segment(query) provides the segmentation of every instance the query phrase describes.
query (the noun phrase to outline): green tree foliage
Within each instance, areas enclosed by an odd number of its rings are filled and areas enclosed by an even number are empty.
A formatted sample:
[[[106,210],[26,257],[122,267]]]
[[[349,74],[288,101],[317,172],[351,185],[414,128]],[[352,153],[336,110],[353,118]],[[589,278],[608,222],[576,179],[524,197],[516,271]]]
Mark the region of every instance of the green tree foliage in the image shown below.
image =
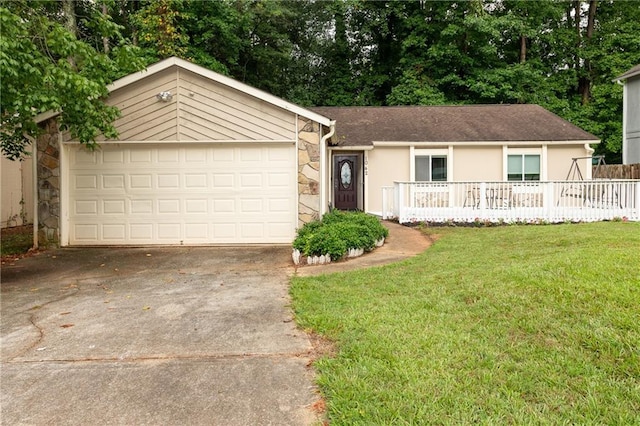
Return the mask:
[[[470,0],[466,1],[316,0],[227,0],[205,1],[183,0],[73,0],[77,20],[77,39],[65,32],[61,3],[53,1],[26,2],[4,2],[2,41],[3,124],[16,119],[28,135],[34,124],[22,120],[33,112],[51,108],[69,110],[66,123],[87,141],[96,131],[114,131],[104,125],[96,126],[96,117],[112,118],[116,112],[95,105],[105,93],[102,86],[133,62],[116,51],[124,49],[119,31],[140,48],[145,65],[170,56],[178,56],[305,106],[507,103],[537,103],[602,138],[597,153],[606,154],[609,163],[620,159],[622,109],[622,89],[611,80],[640,62],[640,7],[637,2],[616,0]],[[25,81],[44,82],[50,66],[70,78],[84,78],[74,93],[65,89],[65,78],[47,80],[48,90],[22,89]],[[91,118],[84,129],[74,118],[72,100],[79,110],[85,108]],[[77,63],[64,63],[71,55]],[[19,34],[9,40],[4,34]]]
[[[24,156],[30,143],[28,137],[36,137],[40,130],[34,119],[38,114],[47,111],[60,112],[59,123],[62,129],[70,131],[73,136],[90,147],[95,147],[95,138],[101,133],[109,137],[116,137],[116,131],[111,122],[118,116],[118,109],[103,104],[103,99],[107,94],[107,84],[117,77],[135,70],[139,63],[130,46],[117,39],[117,29],[106,16],[99,16],[98,12],[80,20],[78,28],[111,37],[118,42],[111,50],[111,56],[99,52],[88,43],[78,39],[63,23],[64,17],[57,2],[40,2],[14,1],[2,3],[0,7],[0,29],[1,125],[0,137],[3,156],[12,159],[18,159]]]

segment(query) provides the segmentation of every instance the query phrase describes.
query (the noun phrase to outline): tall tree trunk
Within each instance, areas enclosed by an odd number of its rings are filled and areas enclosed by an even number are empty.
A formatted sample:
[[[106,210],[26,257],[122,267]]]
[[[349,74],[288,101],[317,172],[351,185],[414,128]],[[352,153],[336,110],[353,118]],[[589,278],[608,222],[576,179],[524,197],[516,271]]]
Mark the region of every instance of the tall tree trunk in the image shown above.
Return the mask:
[[[75,12],[74,5],[74,0],[62,0],[62,9],[65,20],[64,21],[64,25],[67,30],[77,39],[77,25]],[[75,58],[70,55],[67,59],[73,68],[76,68]]]
[[[527,48],[527,38],[525,35],[521,35],[520,38],[520,55],[519,60],[520,58],[520,64],[524,64],[526,62]]]
[[[586,105],[590,100],[591,95],[592,73],[591,61],[588,57],[584,59],[584,69],[580,79],[579,88],[581,96],[581,101],[582,105]],[[595,24],[595,20],[597,5],[597,0],[591,0],[589,4],[588,19],[585,36],[585,46],[589,45],[593,35]]]
[[[574,31],[576,32],[575,53],[574,57],[575,65],[574,64],[575,70],[581,70],[581,62],[580,64],[581,57],[580,53],[582,42],[582,36],[580,23],[581,19],[581,1],[577,0],[574,3]]]
[[[105,54],[109,54],[110,50],[110,47],[109,38],[105,36],[102,37],[103,49]],[[101,8],[102,14],[106,16],[108,16],[108,9],[106,3],[103,2]]]

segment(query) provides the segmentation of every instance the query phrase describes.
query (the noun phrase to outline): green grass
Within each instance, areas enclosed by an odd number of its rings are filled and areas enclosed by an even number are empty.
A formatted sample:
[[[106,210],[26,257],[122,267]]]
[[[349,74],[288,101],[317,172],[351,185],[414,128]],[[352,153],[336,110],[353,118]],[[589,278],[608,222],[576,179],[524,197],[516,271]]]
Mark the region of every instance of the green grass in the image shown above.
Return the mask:
[[[32,225],[24,226],[12,228],[5,228],[0,231],[0,255],[4,256],[11,255],[16,255],[26,253],[29,249],[33,247],[33,234]]]
[[[625,425],[640,424],[640,223],[598,223],[545,226],[515,226],[492,228],[443,228],[434,230],[442,235],[435,245],[418,257],[385,267],[340,274],[293,279],[291,291],[298,324],[336,341],[337,356],[317,360],[318,383],[327,403],[327,415],[332,425],[477,424],[600,424]]]

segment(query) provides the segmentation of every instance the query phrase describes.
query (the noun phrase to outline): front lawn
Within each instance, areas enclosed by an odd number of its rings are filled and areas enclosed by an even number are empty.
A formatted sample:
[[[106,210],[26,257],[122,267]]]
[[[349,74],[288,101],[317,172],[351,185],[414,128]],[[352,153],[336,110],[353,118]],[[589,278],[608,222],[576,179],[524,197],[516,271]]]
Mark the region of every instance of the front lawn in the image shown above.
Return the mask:
[[[473,424],[640,424],[640,223],[608,223],[482,228],[434,228],[442,236],[427,252],[410,260],[380,268],[324,276],[293,279],[291,291],[297,322],[302,326],[336,341],[336,357],[317,360],[318,383],[326,400],[329,421],[334,425]]]

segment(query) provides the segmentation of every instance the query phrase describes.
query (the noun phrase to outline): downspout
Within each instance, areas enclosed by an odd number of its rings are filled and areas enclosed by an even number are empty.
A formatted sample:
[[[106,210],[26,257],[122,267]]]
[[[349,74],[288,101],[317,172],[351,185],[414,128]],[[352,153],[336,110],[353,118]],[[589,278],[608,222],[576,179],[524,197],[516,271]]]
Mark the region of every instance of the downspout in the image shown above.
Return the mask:
[[[622,142],[621,152],[622,156],[622,164],[627,164],[627,154],[626,150],[627,146],[626,142],[627,134],[627,94],[626,96],[627,89],[627,85],[622,81],[618,79],[616,82],[619,85],[623,87],[623,111]]]
[[[586,163],[587,161],[586,174],[586,180],[592,180],[593,176],[593,164],[591,159],[585,159]],[[588,143],[585,143],[584,146],[587,153],[587,156],[592,157],[592,156],[595,151]]]
[[[323,135],[320,141],[320,178],[321,182],[320,203],[319,215],[321,216],[326,212],[327,200],[326,201],[327,195],[326,187],[327,183],[327,167],[328,167],[326,163],[327,159],[327,141],[334,135],[335,131],[335,127],[336,121],[331,119],[330,124],[330,128],[329,132],[325,135]],[[328,187],[331,187],[330,183]]]
[[[32,172],[33,180],[32,184],[33,188],[33,248],[38,250],[39,246],[38,230],[39,224],[39,205],[38,182],[38,175],[37,171],[38,167],[38,156],[37,141],[33,139],[31,140],[33,148],[32,150],[33,154],[32,163]]]

